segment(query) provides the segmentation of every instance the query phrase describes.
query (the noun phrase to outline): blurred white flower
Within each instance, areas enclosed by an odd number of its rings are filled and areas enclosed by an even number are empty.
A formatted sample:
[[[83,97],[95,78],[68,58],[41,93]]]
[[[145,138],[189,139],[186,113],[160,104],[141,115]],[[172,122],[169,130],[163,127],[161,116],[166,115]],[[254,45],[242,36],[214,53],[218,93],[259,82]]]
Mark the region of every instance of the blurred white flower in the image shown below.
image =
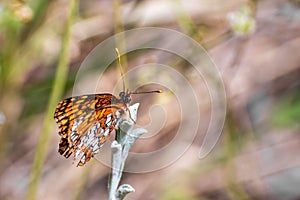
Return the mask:
[[[231,28],[235,34],[243,36],[248,35],[254,32],[255,28],[255,20],[253,17],[251,9],[249,6],[243,6],[243,7],[234,12],[232,12],[227,15],[227,19],[231,27]]]
[[[14,2],[10,4],[16,18],[23,23],[27,23],[32,20],[34,14],[32,9],[26,4],[22,2]]]

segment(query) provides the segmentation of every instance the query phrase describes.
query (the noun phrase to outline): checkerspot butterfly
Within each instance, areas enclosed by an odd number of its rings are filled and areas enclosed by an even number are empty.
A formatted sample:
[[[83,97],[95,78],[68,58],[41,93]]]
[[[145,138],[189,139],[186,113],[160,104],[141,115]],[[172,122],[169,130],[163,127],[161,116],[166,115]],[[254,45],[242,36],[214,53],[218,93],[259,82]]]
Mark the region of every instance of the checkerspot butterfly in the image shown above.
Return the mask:
[[[58,124],[60,139],[58,152],[68,159],[73,152],[74,160],[79,158],[78,166],[82,166],[90,160],[94,155],[98,153],[100,148],[108,139],[113,131],[118,128],[119,121],[128,109],[128,107],[131,101],[131,94],[152,93],[161,93],[161,90],[154,90],[156,91],[138,92],[120,92],[119,97],[117,97],[109,93],[93,94],[72,97],[65,99],[58,103],[54,114],[54,118],[57,124]],[[118,50],[116,49],[118,56],[120,65],[120,56]]]

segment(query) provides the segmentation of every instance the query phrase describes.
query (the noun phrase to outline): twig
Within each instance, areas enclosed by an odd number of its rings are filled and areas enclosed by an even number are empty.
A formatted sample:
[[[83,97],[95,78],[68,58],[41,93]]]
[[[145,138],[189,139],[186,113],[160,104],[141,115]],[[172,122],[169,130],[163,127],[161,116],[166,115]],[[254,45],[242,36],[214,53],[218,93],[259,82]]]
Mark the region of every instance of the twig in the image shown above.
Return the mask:
[[[131,120],[136,120],[137,116],[137,112],[139,104],[137,103],[129,107],[129,110],[131,118],[127,114],[127,118],[122,118],[119,123],[119,127],[117,131],[117,140],[113,141],[111,145],[112,153],[112,159],[111,163],[112,165],[111,174],[108,187],[109,193],[109,200],[122,200],[129,193],[135,191],[133,187],[127,184],[119,185],[124,167],[124,164],[128,155],[130,149],[137,139],[139,137],[143,134],[146,133],[146,129],[139,128],[133,129],[135,123]]]

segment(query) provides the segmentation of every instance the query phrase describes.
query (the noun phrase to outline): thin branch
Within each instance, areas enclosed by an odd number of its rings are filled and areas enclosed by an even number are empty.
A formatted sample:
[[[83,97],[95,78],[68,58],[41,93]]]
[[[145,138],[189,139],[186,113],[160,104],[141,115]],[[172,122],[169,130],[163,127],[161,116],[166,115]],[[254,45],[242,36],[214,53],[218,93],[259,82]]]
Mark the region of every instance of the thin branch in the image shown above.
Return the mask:
[[[138,138],[143,134],[146,133],[146,129],[139,128],[133,129],[134,123],[132,120],[136,120],[137,116],[137,112],[139,104],[138,103],[129,107],[129,111],[132,119],[131,119],[128,114],[127,118],[122,118],[119,124],[119,127],[117,131],[117,140],[112,142],[111,146],[112,152],[112,159],[111,163],[112,165],[111,174],[108,187],[109,191],[109,200],[122,200],[129,193],[135,191],[133,187],[127,184],[119,185],[122,175],[124,169],[124,165],[128,155],[130,149]]]

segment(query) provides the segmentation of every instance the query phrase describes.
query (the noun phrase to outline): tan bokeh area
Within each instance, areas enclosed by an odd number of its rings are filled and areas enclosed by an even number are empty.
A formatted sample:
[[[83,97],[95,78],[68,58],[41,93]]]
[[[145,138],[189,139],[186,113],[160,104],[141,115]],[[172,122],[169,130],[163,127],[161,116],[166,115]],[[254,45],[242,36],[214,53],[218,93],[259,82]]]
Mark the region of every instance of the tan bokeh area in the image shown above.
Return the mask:
[[[300,160],[299,156],[300,146],[299,128],[300,112],[300,3],[295,0],[235,0],[231,1],[179,0],[120,0],[108,1],[102,0],[72,1],[0,1],[0,199],[85,199],[92,200],[108,198],[107,188],[110,168],[100,160],[109,158],[109,145],[114,139],[114,134],[95,157],[83,167],[77,167],[72,158],[66,159],[58,153],[58,128],[53,116],[57,103],[64,98],[87,93],[112,93],[116,95],[122,90],[121,74],[113,47],[98,54],[94,49],[109,38],[119,33],[137,28],[166,28],[184,34],[202,47],[220,75],[226,94],[225,98],[226,110],[225,122],[215,121],[212,128],[219,126],[223,127],[220,137],[206,156],[201,157],[200,151],[213,116],[221,113],[213,111],[212,95],[207,80],[217,83],[216,79],[198,74],[194,65],[185,58],[161,49],[142,49],[126,52],[126,45],[147,41],[144,45],[151,45],[161,40],[147,40],[148,34],[142,34],[124,46],[121,36],[112,46],[120,48],[126,86],[131,91],[165,90],[160,94],[132,95],[132,103],[140,103],[136,127],[145,128],[149,132],[138,139],[131,150],[131,154],[142,155],[168,147],[180,136],[180,143],[188,147],[167,164],[152,170],[135,173],[131,169],[123,174],[122,183],[127,183],[135,188],[135,192],[128,195],[126,199],[196,200],[259,199],[295,200],[300,198]],[[132,156],[127,159],[127,169],[138,166],[157,166],[170,158],[170,154],[162,154],[143,159]],[[191,86],[199,114],[192,109],[182,117],[182,108],[192,108],[193,100],[189,101],[187,86]],[[185,49],[183,43],[175,39],[166,44],[177,49]],[[205,58],[195,53],[185,50],[192,59]],[[194,119],[199,122],[197,127],[189,126]],[[93,63],[85,59],[94,53]],[[180,125],[188,125],[181,133]],[[174,77],[173,72],[180,75]]]

